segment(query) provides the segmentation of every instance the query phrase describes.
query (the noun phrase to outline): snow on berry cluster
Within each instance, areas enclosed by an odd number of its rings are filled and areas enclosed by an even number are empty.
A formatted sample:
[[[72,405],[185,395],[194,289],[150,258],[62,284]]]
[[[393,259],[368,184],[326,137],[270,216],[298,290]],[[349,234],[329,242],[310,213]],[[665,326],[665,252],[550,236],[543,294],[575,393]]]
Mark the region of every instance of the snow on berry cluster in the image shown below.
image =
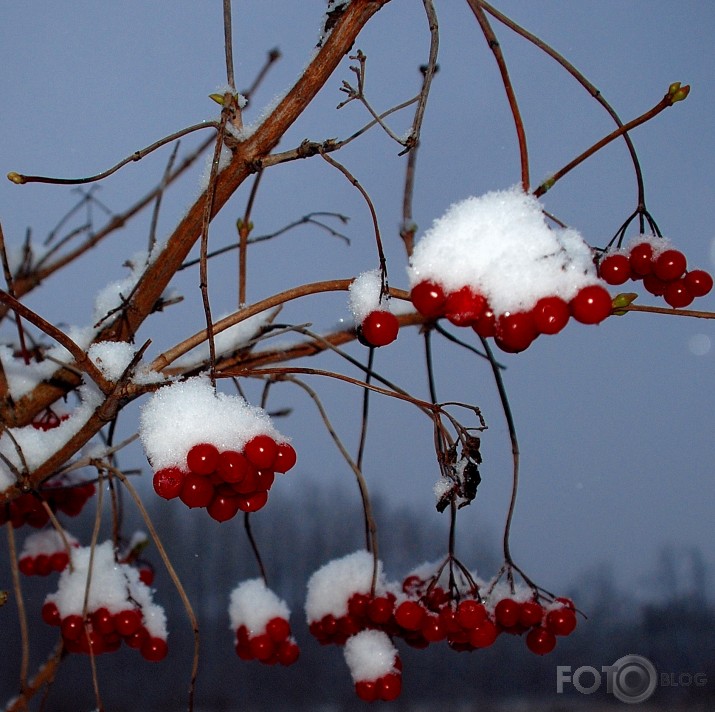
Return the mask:
[[[70,652],[99,654],[118,651],[123,641],[130,647],[137,649],[146,660],[154,662],[162,660],[168,652],[165,610],[153,602],[151,590],[140,579],[138,570],[130,565],[117,563],[112,542],[107,541],[94,547],[73,548],[70,568],[66,568],[60,576],[57,591],[48,595],[42,608],[42,616],[46,623],[60,628],[65,648]]]
[[[672,308],[684,308],[691,304],[695,298],[704,296],[710,292],[713,286],[713,278],[707,271],[699,269],[687,270],[687,257],[680,251],[673,248],[669,240],[657,236],[639,235],[630,239],[626,245],[620,248],[608,250],[601,255],[598,265],[599,276],[610,285],[621,285],[629,280],[642,281],[644,289],[655,296],[662,297]]]
[[[417,242],[408,270],[413,305],[424,316],[431,319],[445,317],[456,326],[471,327],[481,337],[494,337],[496,345],[508,352],[519,352],[526,348],[541,334],[558,334],[572,317],[581,323],[592,324],[601,323],[611,312],[611,297],[596,273],[591,249],[575,229],[549,228],[537,199],[517,188],[505,191],[495,191],[454,204]]]
[[[381,347],[393,342],[398,337],[399,325],[397,318],[391,311],[389,296],[382,294],[382,279],[380,270],[373,270],[360,274],[351,284],[349,290],[349,305],[358,329],[358,338],[367,346]]]
[[[279,663],[285,666],[293,664],[299,658],[299,648],[291,632],[289,620],[290,612],[286,603],[267,587],[262,579],[253,579],[242,582],[231,592],[229,610],[231,629],[236,633],[236,642],[235,649],[238,657],[244,660],[255,660],[268,665]]]
[[[9,520],[16,529],[25,524],[40,529],[48,523],[50,516],[43,504],[47,504],[53,513],[60,512],[73,517],[78,515],[95,492],[95,485],[91,482],[83,481],[80,476],[74,473],[68,473],[60,476],[56,476],[44,483],[38,493],[25,493],[0,507],[0,527]]]
[[[394,699],[399,695],[402,667],[392,641],[398,637],[414,648],[424,648],[444,640],[455,651],[471,651],[491,646],[500,634],[524,635],[527,648],[535,654],[544,655],[555,648],[557,637],[572,634],[577,622],[574,604],[567,598],[545,599],[528,587],[502,583],[486,584],[470,574],[471,583],[460,591],[450,590],[445,569],[437,579],[434,564],[426,564],[409,574],[400,585],[386,581],[379,563],[373,589],[373,556],[365,551],[359,551],[330,562],[314,573],[309,581],[305,608],[310,631],[321,644],[344,645],[346,657],[358,695],[365,700]],[[384,663],[375,670],[373,657],[379,657]],[[479,590],[489,592],[480,596]]]
[[[69,562],[69,553],[66,547],[79,547],[79,542],[70,533],[64,532],[62,536],[56,529],[47,529],[29,535],[24,539],[23,547],[18,558],[18,568],[26,576],[47,576],[53,572],[62,572],[67,566]]]
[[[249,512],[260,510],[266,503],[277,472],[283,474],[293,467],[296,461],[296,452],[290,444],[276,429],[263,409],[250,405],[240,397],[216,392],[207,377],[200,376],[171,384],[158,390],[142,409],[140,434],[148,458],[154,470],[153,485],[157,494],[166,499],[179,498],[189,508],[206,508],[210,516],[219,521],[229,520],[240,511]]]

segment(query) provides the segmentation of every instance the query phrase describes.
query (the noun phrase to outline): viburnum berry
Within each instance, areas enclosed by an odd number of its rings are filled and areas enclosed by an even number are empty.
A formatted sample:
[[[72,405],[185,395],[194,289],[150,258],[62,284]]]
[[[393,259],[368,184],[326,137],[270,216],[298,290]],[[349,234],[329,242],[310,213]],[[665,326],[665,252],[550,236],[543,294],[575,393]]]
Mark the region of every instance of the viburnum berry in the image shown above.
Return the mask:
[[[444,315],[450,322],[456,326],[468,326],[474,324],[480,317],[484,311],[486,306],[486,299],[468,286],[464,286],[458,290],[449,294],[447,297],[444,308]]]
[[[130,636],[142,627],[142,615],[140,611],[136,609],[126,609],[114,614],[113,621],[115,630],[124,637]]]
[[[279,644],[276,652],[278,661],[281,665],[288,666],[293,664],[298,660],[300,653],[298,645],[294,642],[290,640],[285,640]]]
[[[219,475],[224,482],[231,483],[239,482],[244,479],[251,466],[244,454],[231,450],[227,450],[220,453],[216,470]]]
[[[227,521],[233,518],[239,512],[239,495],[231,490],[231,494],[220,492],[215,493],[211,501],[207,507],[208,514],[214,519],[219,522]]]
[[[275,479],[275,472],[271,469],[261,469],[256,471],[256,491],[269,491]]]
[[[687,266],[686,258],[684,254],[678,250],[672,249],[667,249],[660,253],[654,262],[653,273],[661,280],[668,282],[678,279],[684,274]]]
[[[694,299],[694,295],[690,292],[684,279],[677,279],[667,284],[663,297],[666,302],[673,308],[683,308],[691,304]]]
[[[401,694],[402,681],[400,673],[391,673],[378,679],[378,697],[384,701],[394,701]]]
[[[371,621],[378,624],[383,624],[388,622],[392,616],[394,607],[394,600],[386,596],[377,596],[370,601],[367,608],[367,614]]]
[[[447,631],[439,616],[430,612],[424,619],[420,631],[423,637],[430,643],[444,640],[447,636]]]
[[[238,495],[238,505],[240,510],[246,512],[254,512],[260,510],[266,503],[269,495],[264,491],[248,494]]]
[[[103,635],[106,635],[115,631],[114,618],[111,612],[105,607],[101,607],[92,612],[90,616],[92,628]]]
[[[526,644],[530,651],[538,655],[545,655],[552,651],[556,645],[556,635],[546,627],[538,626],[532,628],[528,633],[526,637]]]
[[[256,468],[261,469],[272,468],[276,458],[278,447],[274,439],[268,435],[260,434],[250,439],[244,447],[244,453],[246,457]]]
[[[62,635],[66,640],[75,641],[79,639],[84,630],[84,622],[82,616],[78,615],[67,615],[61,622],[60,626]]]
[[[44,622],[53,626],[57,626],[61,624],[61,616],[56,604],[49,600],[48,602],[44,603],[41,610],[41,616]]]
[[[706,270],[696,269],[686,273],[683,279],[688,290],[694,297],[701,297],[709,293],[713,287],[713,278]]]
[[[172,467],[158,470],[153,477],[153,485],[156,493],[163,498],[168,500],[176,498],[180,495],[186,474],[178,468]]]
[[[142,657],[151,662],[158,662],[164,659],[168,653],[168,646],[166,640],[158,637],[147,637],[141,645],[140,650]]]
[[[495,343],[504,351],[515,353],[525,350],[534,340],[538,334],[531,312],[507,312],[498,318],[496,324]]]
[[[446,296],[441,286],[434,282],[426,280],[415,285],[412,289],[410,295],[411,301],[418,312],[428,319],[433,319],[442,316],[446,301]]]
[[[254,658],[260,661],[266,661],[271,658],[275,651],[275,647],[274,642],[269,635],[263,634],[250,638],[249,645],[252,654]]]
[[[572,298],[569,304],[572,316],[578,321],[585,324],[597,324],[601,322],[609,316],[612,310],[612,301],[610,295],[607,290],[599,285],[590,285],[580,289],[578,293]]]
[[[541,604],[534,600],[530,600],[522,602],[519,620],[520,624],[526,627],[531,627],[539,625],[542,621],[544,616],[544,610]]]
[[[376,681],[362,680],[355,683],[355,689],[357,697],[360,699],[367,702],[372,702],[378,700],[378,687]]]
[[[649,243],[644,242],[633,246],[630,251],[629,256],[629,265],[634,276],[643,276],[653,271],[653,248]]]
[[[286,442],[278,443],[273,469],[277,472],[285,473],[294,467],[297,461],[297,455],[295,450],[290,443]]]
[[[426,612],[423,606],[415,601],[406,600],[399,604],[395,610],[394,614],[395,620],[400,627],[410,631],[415,631],[420,629],[425,618]]]
[[[456,618],[461,627],[468,630],[474,629],[487,618],[486,610],[483,604],[473,599],[464,599],[457,605]]]
[[[545,621],[545,627],[555,635],[562,636],[566,636],[573,632],[576,627],[577,623],[576,615],[574,609],[564,606],[548,611]]]
[[[34,566],[35,570],[35,574],[41,576],[48,576],[52,571],[52,567],[50,557],[46,554],[41,553],[35,556]]]
[[[494,337],[496,333],[496,316],[493,310],[487,305],[477,320],[471,324],[473,330],[480,336],[484,338]]]
[[[655,274],[651,273],[643,276],[643,286],[647,291],[655,296],[663,296],[668,285],[668,283],[659,278]]]
[[[386,346],[396,340],[399,330],[399,323],[396,316],[389,311],[385,310],[376,310],[369,313],[363,321],[360,327],[361,334],[364,340],[369,346],[378,347]]]
[[[539,333],[551,335],[558,333],[566,326],[570,317],[570,311],[567,303],[559,297],[554,296],[540,298],[531,310],[534,326]]]
[[[289,622],[284,618],[278,617],[274,617],[267,622],[266,627],[266,632],[268,635],[274,642],[279,643],[287,639],[290,635],[291,631]]]
[[[186,458],[186,462],[189,470],[195,474],[205,476],[209,475],[215,471],[219,462],[219,451],[214,445],[207,443],[200,443],[190,448]]]
[[[495,642],[499,632],[496,625],[491,619],[487,618],[475,628],[469,632],[469,643],[476,648],[483,648],[491,646]]]
[[[598,267],[599,276],[609,285],[620,285],[625,283],[631,276],[631,270],[629,258],[626,254],[619,253],[607,255],[600,261]]]
[[[504,598],[497,603],[494,610],[495,621],[504,628],[509,628],[518,624],[521,610],[521,604],[510,598]]]
[[[207,507],[213,498],[214,488],[210,481],[206,477],[194,474],[190,474],[185,477],[180,494],[181,499],[188,508],[196,508]]]

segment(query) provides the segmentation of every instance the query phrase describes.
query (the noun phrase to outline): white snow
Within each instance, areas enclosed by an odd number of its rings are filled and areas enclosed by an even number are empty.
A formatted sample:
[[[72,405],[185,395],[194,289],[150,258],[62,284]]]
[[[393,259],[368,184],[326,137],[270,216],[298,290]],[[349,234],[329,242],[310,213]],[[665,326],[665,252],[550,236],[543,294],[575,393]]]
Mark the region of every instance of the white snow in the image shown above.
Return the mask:
[[[88,355],[105,377],[111,381],[118,381],[131,362],[136,352],[134,347],[131,344],[123,342],[98,342],[90,346]]]
[[[369,594],[371,589],[373,573],[373,555],[365,550],[361,550],[329,562],[313,573],[308,582],[305,609],[307,620],[309,624],[320,619],[329,614],[339,617],[346,615],[348,600],[354,593]],[[379,595],[389,589],[383,577],[382,563],[378,562],[376,594]]]
[[[126,564],[120,564],[115,561],[113,546],[111,541],[106,541],[94,547],[91,578],[87,603],[87,611],[91,613],[99,608],[105,607],[113,614],[139,606],[142,612],[143,624],[151,636],[166,639],[167,635],[165,614],[162,608],[152,601],[151,590],[139,578],[139,573],[137,569]],[[46,601],[55,603],[62,618],[71,615],[82,615],[87,587],[90,561],[91,547],[73,548],[71,560],[72,566],[61,573],[57,591],[48,595]]]
[[[252,637],[263,634],[266,629],[266,624],[272,619],[277,617],[288,620],[290,615],[289,609],[286,603],[267,587],[262,579],[258,578],[244,581],[233,590],[230,595],[229,613],[231,630],[235,630],[244,624]]]
[[[274,308],[254,315],[215,334],[214,339],[215,352],[217,357],[233,353],[245,346],[260,333],[261,329],[272,321],[281,308]],[[174,361],[173,366],[186,369],[199,365],[208,361],[209,357],[209,348],[208,341],[204,342]],[[221,317],[218,322],[225,317]]]
[[[368,681],[374,681],[386,675],[400,672],[395,665],[399,653],[386,633],[376,630],[363,630],[347,640],[344,647],[344,655],[352,676],[353,682]]]
[[[379,268],[361,274],[352,282],[349,288],[349,306],[357,325],[361,324],[372,311],[389,311],[389,298],[380,299],[381,285],[381,274]]]
[[[42,554],[50,555],[56,552],[65,550],[65,545],[61,535],[55,528],[49,528],[31,534],[26,537],[23,543],[23,547],[20,553],[19,558],[27,556],[33,557]],[[69,545],[73,547],[78,545],[77,539],[67,531],[63,532]]]
[[[250,405],[241,397],[214,391],[207,376],[198,376],[184,381],[178,381],[157,390],[142,408],[140,416],[140,435],[147,457],[155,470],[170,467],[184,468],[186,455],[191,447],[200,443],[214,444],[220,451],[229,450],[241,451],[250,438],[260,434],[270,435],[277,442],[288,441],[275,428],[266,412],[259,407]]]
[[[440,284],[447,293],[465,286],[470,286],[486,297],[495,313],[529,310],[541,297],[554,295],[568,301],[584,286],[600,283],[594,266],[591,249],[575,229],[549,228],[538,200],[517,187],[508,190],[491,192],[479,197],[470,197],[451,206],[443,216],[437,219],[417,243],[408,270],[410,286],[427,279]]]

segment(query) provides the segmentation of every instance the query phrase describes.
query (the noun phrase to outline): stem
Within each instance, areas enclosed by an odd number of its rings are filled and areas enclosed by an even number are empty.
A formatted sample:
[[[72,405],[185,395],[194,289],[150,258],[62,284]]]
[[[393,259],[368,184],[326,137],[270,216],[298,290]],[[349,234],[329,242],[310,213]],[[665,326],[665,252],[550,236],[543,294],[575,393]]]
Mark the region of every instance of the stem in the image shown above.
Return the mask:
[[[266,586],[268,585],[268,581],[264,564],[256,541],[253,534],[250,522],[250,512],[244,512],[244,528],[251,547],[259,569],[261,577]]]

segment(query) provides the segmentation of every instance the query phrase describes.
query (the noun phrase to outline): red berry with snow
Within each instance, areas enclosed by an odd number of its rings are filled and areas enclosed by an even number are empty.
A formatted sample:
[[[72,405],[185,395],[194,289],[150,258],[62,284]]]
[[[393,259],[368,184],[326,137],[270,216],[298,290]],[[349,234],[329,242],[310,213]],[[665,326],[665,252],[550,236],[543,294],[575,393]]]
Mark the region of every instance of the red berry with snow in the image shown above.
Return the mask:
[[[495,343],[503,350],[512,353],[520,352],[526,349],[538,335],[531,312],[507,312],[498,318],[496,324]]]
[[[458,290],[449,294],[446,300],[444,310],[444,314],[448,320],[456,326],[464,327],[474,324],[482,315],[487,305],[486,300],[483,296],[472,289],[468,285]]]
[[[219,451],[214,445],[207,443],[202,443],[192,446],[187,454],[186,463],[189,470],[195,474],[206,476],[214,472],[217,468],[219,461]]]
[[[626,254],[620,253],[606,255],[600,262],[598,268],[599,275],[608,285],[623,285],[631,276],[631,268],[629,258]]]
[[[680,278],[685,272],[687,264],[685,255],[678,250],[672,249],[667,249],[660,253],[654,262],[653,271],[656,277],[664,281],[669,282]]]
[[[653,247],[647,242],[635,244],[631,249],[629,255],[629,263],[632,273],[636,278],[653,272]]]
[[[551,296],[539,299],[531,311],[534,325],[538,333],[552,335],[558,333],[565,327],[569,320],[570,316],[570,312],[568,304],[562,299],[556,296]]]
[[[496,622],[504,628],[510,628],[518,624],[521,612],[521,604],[510,598],[504,598],[496,604],[494,612]]]
[[[244,453],[246,457],[256,468],[261,469],[271,468],[275,461],[277,453],[277,444],[269,435],[257,435],[247,442],[244,448]]]
[[[369,346],[378,347],[386,346],[396,340],[399,330],[399,323],[396,316],[389,311],[381,310],[376,310],[369,313],[363,321],[360,328],[363,339]]]
[[[163,498],[169,500],[180,496],[186,474],[178,468],[173,467],[159,470],[154,474],[153,481],[153,486],[156,493]]]
[[[440,285],[428,280],[420,282],[413,287],[410,294],[411,301],[418,312],[428,319],[435,319],[443,315],[446,301],[446,297],[444,291]]]

